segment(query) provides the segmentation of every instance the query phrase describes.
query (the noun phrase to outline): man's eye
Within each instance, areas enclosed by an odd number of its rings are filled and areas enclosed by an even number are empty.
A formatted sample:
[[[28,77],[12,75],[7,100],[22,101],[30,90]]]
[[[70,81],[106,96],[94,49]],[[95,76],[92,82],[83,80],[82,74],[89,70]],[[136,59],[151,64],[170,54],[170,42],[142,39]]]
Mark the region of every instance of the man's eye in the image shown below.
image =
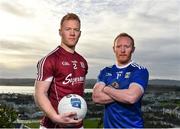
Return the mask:
[[[116,46],[116,48],[121,48],[123,46]]]
[[[78,32],[81,30],[77,29],[73,29]]]
[[[66,28],[65,30],[72,30],[70,28]]]
[[[123,47],[127,48],[130,48],[130,45],[126,45]]]

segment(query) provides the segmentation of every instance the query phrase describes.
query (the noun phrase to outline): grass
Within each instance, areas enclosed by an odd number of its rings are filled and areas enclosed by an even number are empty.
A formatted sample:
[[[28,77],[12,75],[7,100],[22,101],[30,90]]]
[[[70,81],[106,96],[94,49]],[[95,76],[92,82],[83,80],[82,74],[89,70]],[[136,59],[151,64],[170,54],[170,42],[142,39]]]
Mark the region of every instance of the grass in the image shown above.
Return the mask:
[[[25,125],[31,128],[39,128],[39,122],[35,122],[31,123],[26,123]]]
[[[97,119],[92,119],[94,120],[90,119],[85,119],[84,122],[84,128],[97,128],[99,123],[99,120]],[[102,128],[102,124],[101,124],[99,128]]]
[[[85,119],[84,122],[84,128],[97,128],[98,126],[99,120],[97,119]],[[39,122],[35,122],[31,123],[26,123],[25,125],[31,128],[39,128]],[[101,124],[99,128],[102,128],[102,124]]]

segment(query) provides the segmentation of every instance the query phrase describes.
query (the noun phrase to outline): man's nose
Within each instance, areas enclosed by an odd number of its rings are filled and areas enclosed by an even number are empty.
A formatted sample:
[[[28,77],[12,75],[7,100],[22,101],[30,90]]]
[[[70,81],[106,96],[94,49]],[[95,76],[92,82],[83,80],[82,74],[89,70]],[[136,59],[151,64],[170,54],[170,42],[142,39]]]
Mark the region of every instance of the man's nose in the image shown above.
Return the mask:
[[[121,47],[121,49],[120,49],[123,54],[125,51],[125,47]]]
[[[75,35],[75,31],[73,29],[70,31],[70,35]]]

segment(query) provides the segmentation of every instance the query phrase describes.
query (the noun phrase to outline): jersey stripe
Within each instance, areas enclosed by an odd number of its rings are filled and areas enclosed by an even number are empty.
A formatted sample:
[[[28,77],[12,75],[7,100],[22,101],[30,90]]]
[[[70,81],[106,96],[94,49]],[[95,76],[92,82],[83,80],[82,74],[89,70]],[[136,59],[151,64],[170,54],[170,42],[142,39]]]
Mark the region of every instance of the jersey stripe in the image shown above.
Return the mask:
[[[43,67],[46,60],[48,56],[49,56],[55,52],[60,48],[58,46],[56,49],[51,52],[46,56],[40,60],[37,67],[38,69],[38,73],[37,80],[40,81],[42,80],[43,76]]]
[[[58,104],[60,100],[58,95],[57,86],[55,82],[57,81],[54,79],[54,84],[56,85],[54,85],[56,97]]]
[[[38,64],[38,79],[36,80],[42,80],[43,74],[43,69],[44,63],[46,58],[44,56],[43,60],[42,58]]]
[[[135,63],[130,64],[134,67],[138,67],[140,69],[144,69],[146,68]]]

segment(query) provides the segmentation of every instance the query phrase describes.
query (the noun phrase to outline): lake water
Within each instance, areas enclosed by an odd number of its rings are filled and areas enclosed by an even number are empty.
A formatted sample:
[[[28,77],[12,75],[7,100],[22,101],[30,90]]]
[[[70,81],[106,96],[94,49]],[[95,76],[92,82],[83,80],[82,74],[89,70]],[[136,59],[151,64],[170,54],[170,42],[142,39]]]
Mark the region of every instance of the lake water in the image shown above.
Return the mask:
[[[0,93],[14,93],[29,94],[33,94],[35,89],[34,86],[0,86]],[[85,89],[85,93],[92,92],[92,89]]]

